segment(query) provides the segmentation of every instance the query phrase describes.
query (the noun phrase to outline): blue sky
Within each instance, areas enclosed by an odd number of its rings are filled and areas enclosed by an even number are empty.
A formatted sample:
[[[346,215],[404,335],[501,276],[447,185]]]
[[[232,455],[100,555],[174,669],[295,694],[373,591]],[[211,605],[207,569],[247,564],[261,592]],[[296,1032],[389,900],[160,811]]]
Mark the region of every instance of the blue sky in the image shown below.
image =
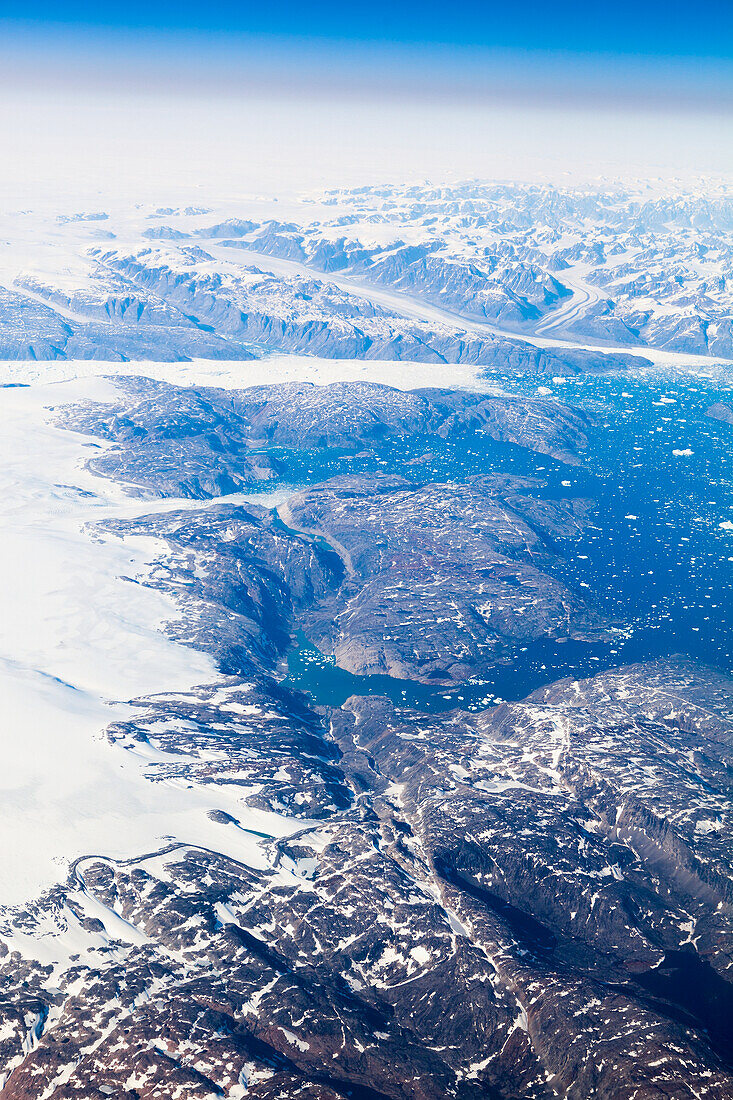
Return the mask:
[[[452,4],[442,0],[314,0],[310,4],[305,0],[158,0],[2,0],[0,14],[7,20],[17,19],[33,24],[56,24],[224,32],[400,43],[446,43],[480,47],[654,56],[692,56],[730,59],[733,55],[733,2],[726,0],[612,0],[608,3],[591,0],[467,0]]]
[[[200,198],[202,191],[315,187],[412,178],[568,179],[733,177],[733,0],[412,0],[88,0],[0,0],[0,149],[0,184],[23,202],[30,187],[55,203],[63,179],[69,192],[124,189],[126,195],[155,194],[163,203],[173,184]]]
[[[278,94],[302,93],[462,99],[555,105],[617,104],[620,108],[722,112],[733,109],[733,0],[458,0],[239,0],[0,0],[0,80],[4,85],[96,82],[140,88],[146,81],[159,87],[246,92],[254,87],[274,89]]]

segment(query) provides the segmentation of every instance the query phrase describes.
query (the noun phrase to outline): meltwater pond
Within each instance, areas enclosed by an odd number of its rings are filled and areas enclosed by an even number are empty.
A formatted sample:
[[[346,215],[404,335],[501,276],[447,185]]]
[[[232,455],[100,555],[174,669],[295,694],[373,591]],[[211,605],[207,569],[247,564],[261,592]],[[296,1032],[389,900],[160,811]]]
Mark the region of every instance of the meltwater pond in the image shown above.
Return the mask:
[[[517,650],[485,679],[457,685],[430,685],[383,675],[355,676],[341,669],[301,635],[289,656],[286,686],[307,692],[318,704],[338,706],[351,694],[384,694],[398,704],[425,710],[482,709],[499,701],[522,698],[536,688],[565,676],[586,677],[610,666],[682,653],[724,670],[733,669],[733,426],[705,415],[713,403],[733,401],[733,380],[725,375],[695,375],[647,371],[640,375],[597,375],[555,380],[547,386],[558,399],[586,408],[594,417],[588,454],[580,467],[569,466],[521,448],[496,442],[480,432],[450,440],[422,437],[384,442],[360,453],[332,452],[300,457],[302,483],[317,472],[318,480],[338,473],[375,471],[398,474],[418,482],[461,480],[470,476],[499,472],[542,479],[541,496],[582,496],[596,501],[592,522],[581,542],[554,545],[558,558],[555,575],[616,625],[603,644],[543,642]],[[519,389],[515,378],[505,380],[507,389]],[[524,392],[536,393],[536,384],[525,383]]]

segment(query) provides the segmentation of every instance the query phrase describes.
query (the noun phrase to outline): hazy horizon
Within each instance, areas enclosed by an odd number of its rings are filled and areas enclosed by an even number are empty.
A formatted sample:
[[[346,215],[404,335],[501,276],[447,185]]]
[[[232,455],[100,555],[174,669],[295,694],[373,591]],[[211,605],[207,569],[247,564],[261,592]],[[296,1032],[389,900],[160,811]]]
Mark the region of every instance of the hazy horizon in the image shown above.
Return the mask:
[[[4,5],[0,66],[4,110],[0,130],[5,155],[0,181],[5,202],[107,194],[142,198],[204,191],[223,200],[243,189],[284,191],[350,183],[413,179],[506,178],[566,183],[616,179],[727,180],[733,175],[733,66],[724,35],[708,33],[708,56],[693,53],[700,44],[681,24],[671,36],[672,8],[653,52],[650,47],[650,7],[636,27],[638,50],[611,37],[601,49],[603,28],[570,4],[559,29],[575,20],[579,27],[566,49],[539,46],[530,32],[526,49],[515,46],[505,17],[492,30],[485,19],[447,43],[444,18],[429,5],[422,23],[388,41],[389,8],[375,6],[371,36],[344,17],[327,23],[328,5],[315,11],[313,36],[305,37],[296,18],[285,24],[287,7],[269,18],[217,3],[199,15],[199,29],[185,21],[191,9],[157,5],[145,24],[143,5],[124,9],[127,26],[115,25],[114,9],[101,4],[92,15],[82,4],[55,6],[52,19],[42,19],[43,4],[25,6],[25,19],[13,18],[13,5]],[[722,6],[712,3],[710,25],[720,31]]]

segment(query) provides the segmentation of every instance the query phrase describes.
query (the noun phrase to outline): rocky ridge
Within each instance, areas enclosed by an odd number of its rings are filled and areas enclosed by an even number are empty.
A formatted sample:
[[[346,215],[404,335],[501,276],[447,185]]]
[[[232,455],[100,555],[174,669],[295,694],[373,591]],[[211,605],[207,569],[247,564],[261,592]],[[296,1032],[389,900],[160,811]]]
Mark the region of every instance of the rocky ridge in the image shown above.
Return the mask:
[[[586,414],[560,403],[504,395],[352,386],[218,391],[128,379],[111,402],[66,408],[58,421],[88,437],[91,467],[144,499],[133,517],[103,521],[105,537],[155,537],[165,549],[144,582],[173,596],[180,614],[166,628],[174,638],[215,657],[218,679],[189,691],[134,699],[131,717],[106,729],[110,751],[145,753],[150,783],[227,785],[239,792],[233,813],[213,812],[210,848],[177,841],[126,859],[88,852],[50,894],[0,919],[0,1073],[9,1100],[123,1097],[139,1100],[278,1098],[586,1098],[724,1100],[732,1091],[730,760],[733,743],[733,683],[724,674],[682,657],[669,656],[543,684],[527,696],[481,709],[415,710],[366,691],[328,708],[287,683],[285,663],[298,630],[306,632],[342,666],[442,685],[480,674],[539,639],[606,640],[612,633],[586,592],[568,588],[562,564],[593,518],[593,502],[571,491],[551,493],[542,478],[493,470],[438,480],[389,471],[385,456],[428,433],[453,439],[487,431],[499,446],[559,463],[562,478],[589,446]],[[241,496],[265,475],[279,486],[315,454],[350,468],[288,491],[275,508]],[[249,857],[234,858],[232,838],[247,838]],[[253,811],[274,815],[268,832]],[[288,815],[288,830],[277,832],[276,815]]]

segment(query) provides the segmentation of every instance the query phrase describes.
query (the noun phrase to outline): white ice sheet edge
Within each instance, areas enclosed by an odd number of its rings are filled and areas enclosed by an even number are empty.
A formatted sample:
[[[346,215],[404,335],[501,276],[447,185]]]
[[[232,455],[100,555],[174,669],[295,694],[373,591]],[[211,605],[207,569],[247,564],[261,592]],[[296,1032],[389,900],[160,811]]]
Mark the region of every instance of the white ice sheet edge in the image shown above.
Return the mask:
[[[109,723],[132,713],[126,701],[150,693],[183,692],[220,678],[207,655],[173,642],[159,628],[178,614],[172,600],[135,582],[166,549],[154,539],[93,536],[87,525],[112,514],[137,511],[141,502],[128,499],[115,484],[85,471],[85,437],[52,426],[48,406],[86,399],[105,400],[115,396],[113,383],[90,379],[58,385],[4,390],[0,396],[0,781],[0,911],[25,905],[65,877],[73,860],[89,853],[123,859],[158,850],[172,840],[202,846],[260,866],[265,854],[255,840],[241,829],[211,821],[208,811],[220,808],[258,831],[278,836],[304,827],[302,822],[242,807],[243,788],[147,779],[150,757],[108,743],[103,733]]]

